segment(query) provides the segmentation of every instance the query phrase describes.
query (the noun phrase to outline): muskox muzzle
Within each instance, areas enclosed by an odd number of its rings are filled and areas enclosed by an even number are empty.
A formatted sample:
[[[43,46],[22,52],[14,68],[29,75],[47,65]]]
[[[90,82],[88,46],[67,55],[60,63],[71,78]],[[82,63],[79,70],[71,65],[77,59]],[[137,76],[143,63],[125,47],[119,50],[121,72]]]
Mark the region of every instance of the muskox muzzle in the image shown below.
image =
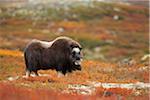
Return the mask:
[[[81,64],[83,56],[81,52],[81,48],[77,47],[74,47],[72,50],[72,60],[74,65],[75,65],[74,69],[79,70],[81,70]]]

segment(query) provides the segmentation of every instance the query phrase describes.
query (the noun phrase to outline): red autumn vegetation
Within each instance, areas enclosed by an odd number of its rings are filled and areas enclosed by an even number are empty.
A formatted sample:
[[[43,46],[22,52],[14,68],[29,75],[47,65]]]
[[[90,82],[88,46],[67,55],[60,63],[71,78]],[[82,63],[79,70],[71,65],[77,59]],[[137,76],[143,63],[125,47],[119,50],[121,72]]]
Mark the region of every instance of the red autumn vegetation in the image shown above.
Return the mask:
[[[148,12],[148,8],[143,6],[131,5],[104,3],[93,3],[94,7],[90,7],[81,6],[73,7],[66,13],[70,13],[69,16],[64,14],[65,10],[63,8],[58,10],[53,9],[49,8],[47,12],[52,12],[56,14],[49,13],[43,16],[43,11],[41,15],[37,15],[34,13],[32,17],[32,10],[31,8],[28,15],[21,14],[11,15],[23,11],[27,11],[23,7],[22,9],[16,8],[17,9],[8,8],[0,8],[0,30],[0,100],[44,100],[54,99],[59,100],[85,100],[83,99],[90,100],[126,100],[130,99],[141,100],[148,100],[150,94],[148,85],[147,87],[141,88],[140,86],[137,88],[131,88],[129,89],[124,87],[108,88],[101,86],[95,86],[90,83],[94,82],[101,83],[133,84],[140,83],[146,84],[149,83],[149,63],[148,59],[142,60],[142,57],[149,56],[148,44],[148,32],[149,22],[148,24],[149,17]],[[33,39],[37,39],[50,41],[59,36],[64,36],[64,35],[72,38],[78,41],[83,47],[84,59],[82,63],[82,71],[77,71],[72,73],[68,73],[66,76],[58,78],[57,76],[57,72],[53,70],[45,70],[47,71],[40,70],[39,72],[42,76],[37,77],[23,78],[25,74],[25,67],[23,55],[23,51],[27,43]],[[33,12],[40,11],[36,14],[40,14],[42,10],[37,10],[37,9]]]

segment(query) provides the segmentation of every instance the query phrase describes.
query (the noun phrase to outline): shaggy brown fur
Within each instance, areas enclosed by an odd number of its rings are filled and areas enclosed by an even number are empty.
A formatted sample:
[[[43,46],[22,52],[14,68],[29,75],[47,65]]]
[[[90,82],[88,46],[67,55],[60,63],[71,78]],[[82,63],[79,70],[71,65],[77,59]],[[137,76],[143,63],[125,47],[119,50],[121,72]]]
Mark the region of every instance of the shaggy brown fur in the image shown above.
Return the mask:
[[[37,75],[38,75],[37,71],[41,69],[44,70],[51,69],[55,69],[57,71],[61,72],[65,75],[68,72],[72,72],[74,70],[81,70],[81,68],[80,64],[78,65],[75,64],[76,61],[80,61],[82,57],[80,52],[77,54],[76,52],[72,52],[73,48],[79,48],[80,51],[81,49],[81,45],[77,42],[71,39],[72,38],[64,37],[59,37],[54,40],[55,41],[50,42],[46,42],[38,40],[33,40],[29,43],[25,49],[24,53],[26,68],[27,75],[30,76],[30,74],[32,71]]]

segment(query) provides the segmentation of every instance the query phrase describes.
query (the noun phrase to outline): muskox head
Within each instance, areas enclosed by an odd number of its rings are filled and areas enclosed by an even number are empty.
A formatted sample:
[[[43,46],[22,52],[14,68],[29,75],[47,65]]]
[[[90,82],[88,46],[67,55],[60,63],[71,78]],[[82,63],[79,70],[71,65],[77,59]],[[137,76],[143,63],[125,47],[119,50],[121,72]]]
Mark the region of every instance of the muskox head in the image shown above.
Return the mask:
[[[74,69],[81,70],[81,62],[83,57],[82,52],[81,53],[82,48],[78,43],[74,42],[72,42],[70,46],[70,59],[74,68]]]
[[[82,55],[82,51],[81,53],[82,48],[80,44],[76,41],[70,38],[66,37],[59,37],[55,39],[51,47],[51,49],[56,50],[54,51],[58,53],[54,53],[57,54],[58,57],[56,58],[60,59],[56,61],[59,63],[63,62],[62,63],[62,64],[59,65],[61,66],[66,66],[64,67],[67,71],[71,72],[73,70],[81,70],[81,62],[83,57]]]

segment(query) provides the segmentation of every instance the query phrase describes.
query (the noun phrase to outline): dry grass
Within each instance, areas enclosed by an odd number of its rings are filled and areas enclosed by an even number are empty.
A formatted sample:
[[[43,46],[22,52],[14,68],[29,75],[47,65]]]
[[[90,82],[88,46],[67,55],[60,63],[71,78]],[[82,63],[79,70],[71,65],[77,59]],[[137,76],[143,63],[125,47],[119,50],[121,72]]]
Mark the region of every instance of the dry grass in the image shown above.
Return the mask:
[[[13,50],[6,50],[0,49],[0,56],[7,56],[18,57],[22,57],[23,55],[21,51],[17,50],[11,51]]]

